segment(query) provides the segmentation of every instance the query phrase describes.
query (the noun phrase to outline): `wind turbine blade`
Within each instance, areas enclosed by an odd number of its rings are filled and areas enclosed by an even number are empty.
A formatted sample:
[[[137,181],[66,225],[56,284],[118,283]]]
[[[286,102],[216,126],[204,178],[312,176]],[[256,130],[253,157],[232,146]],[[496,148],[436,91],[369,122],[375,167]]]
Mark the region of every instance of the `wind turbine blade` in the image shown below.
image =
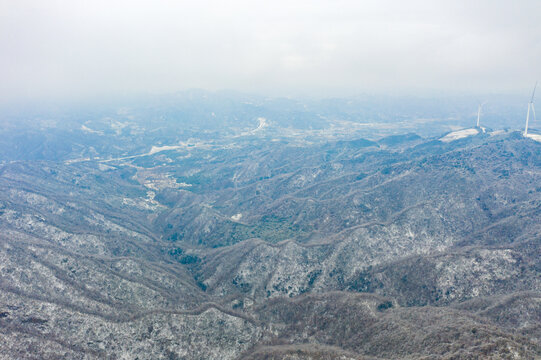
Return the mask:
[[[534,128],[536,125],[536,117],[535,110],[533,102],[531,105],[533,116]]]
[[[536,81],[532,94],[530,102],[533,103],[534,98],[536,89],[538,82]]]

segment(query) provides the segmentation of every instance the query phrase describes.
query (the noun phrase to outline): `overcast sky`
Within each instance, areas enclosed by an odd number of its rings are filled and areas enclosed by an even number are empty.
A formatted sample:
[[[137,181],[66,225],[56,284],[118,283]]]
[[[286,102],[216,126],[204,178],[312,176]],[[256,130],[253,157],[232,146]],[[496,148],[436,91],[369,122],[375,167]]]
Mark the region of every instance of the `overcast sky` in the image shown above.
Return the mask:
[[[4,99],[56,97],[62,98],[137,93],[167,93],[190,88],[229,89],[273,95],[305,95],[330,96],[366,93],[397,93],[441,91],[464,92],[530,92],[536,78],[541,78],[541,6],[540,0],[492,1],[398,1],[289,0],[257,1],[223,0],[219,1],[109,0],[80,1],[76,0],[0,0],[0,96]]]

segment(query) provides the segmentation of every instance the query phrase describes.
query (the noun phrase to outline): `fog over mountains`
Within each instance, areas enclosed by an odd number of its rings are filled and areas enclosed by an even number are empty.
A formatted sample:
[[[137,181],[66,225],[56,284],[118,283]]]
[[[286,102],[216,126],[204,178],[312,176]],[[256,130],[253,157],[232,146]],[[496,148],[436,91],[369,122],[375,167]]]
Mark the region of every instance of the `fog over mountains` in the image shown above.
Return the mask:
[[[480,128],[475,128],[478,102],[467,98],[366,97],[301,100],[196,91],[87,105],[2,108],[0,131],[0,359],[478,359],[535,359],[541,356],[541,142],[521,136],[526,106],[520,99],[493,97],[482,113]]]

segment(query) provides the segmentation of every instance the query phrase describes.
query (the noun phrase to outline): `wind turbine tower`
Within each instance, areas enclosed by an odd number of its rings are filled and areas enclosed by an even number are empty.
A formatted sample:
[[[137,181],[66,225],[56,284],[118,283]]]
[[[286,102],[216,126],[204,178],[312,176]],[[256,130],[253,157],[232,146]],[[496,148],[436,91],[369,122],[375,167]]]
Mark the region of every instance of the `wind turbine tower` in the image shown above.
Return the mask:
[[[479,128],[480,126],[480,116],[482,108],[485,103],[483,103],[478,106],[477,122],[476,127]]]
[[[537,81],[536,83],[533,90],[531,98],[528,104],[528,109],[527,113],[526,122],[524,133],[524,137],[528,135],[528,128],[529,122],[530,110],[532,111],[534,118],[534,122],[536,117],[535,115],[535,111],[534,104],[533,102],[537,85]]]

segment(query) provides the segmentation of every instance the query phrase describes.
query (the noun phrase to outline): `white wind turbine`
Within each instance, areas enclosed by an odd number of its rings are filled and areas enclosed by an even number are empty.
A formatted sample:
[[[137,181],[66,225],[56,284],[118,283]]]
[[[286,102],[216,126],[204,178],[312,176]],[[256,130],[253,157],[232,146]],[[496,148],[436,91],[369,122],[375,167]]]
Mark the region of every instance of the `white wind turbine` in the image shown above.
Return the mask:
[[[483,105],[487,104],[485,103],[487,102],[484,102],[478,105],[477,122],[476,127],[479,128],[480,126],[480,116]]]
[[[528,109],[527,113],[526,122],[524,133],[524,137],[528,135],[528,126],[529,124],[530,108],[533,114],[534,120],[535,121],[536,119],[535,110],[533,101],[534,99],[536,89],[537,85],[537,81],[536,83],[533,90],[531,98],[528,104]]]

